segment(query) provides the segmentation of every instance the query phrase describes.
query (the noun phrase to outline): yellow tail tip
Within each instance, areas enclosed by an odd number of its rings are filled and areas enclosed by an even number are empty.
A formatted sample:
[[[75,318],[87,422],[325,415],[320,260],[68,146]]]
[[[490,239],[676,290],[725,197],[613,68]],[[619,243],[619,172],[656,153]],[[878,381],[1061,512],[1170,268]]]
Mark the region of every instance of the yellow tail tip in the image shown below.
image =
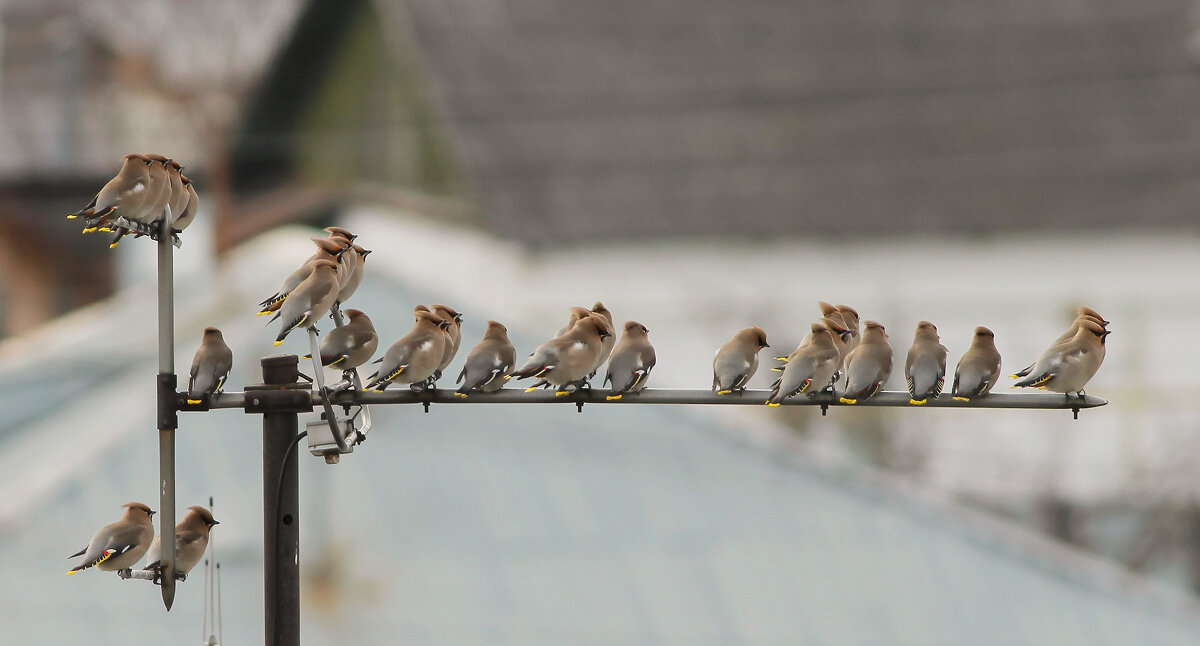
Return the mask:
[[[190,405],[198,405],[202,403],[202,400],[198,400],[188,399],[185,401]]]
[[[282,340],[278,340],[273,343],[274,346],[277,347],[283,344],[284,342],[284,340],[280,339]]]
[[[93,233],[98,230],[97,229],[96,227],[87,227],[82,230],[82,233],[87,234]]]
[[[958,401],[970,402],[970,398],[958,396],[953,396],[953,400]]]
[[[614,401],[622,399],[623,395],[617,394],[619,395],[612,395],[606,396],[606,401]]]
[[[732,390],[726,389],[727,390],[723,390],[717,391],[718,396],[719,395],[726,395],[732,393]]]
[[[853,405],[857,403],[857,399],[849,399],[844,397],[840,397],[839,400],[840,403]]]
[[[109,227],[105,226],[106,227],[101,227],[97,229],[94,228],[93,230],[97,230],[101,232],[110,233],[114,231]]]
[[[562,390],[554,392],[556,397],[561,396],[565,396],[570,394],[570,391]]]
[[[781,406],[781,403],[773,402],[767,402],[768,407],[777,407]]]
[[[776,368],[772,368],[769,370],[776,372],[783,372],[783,368],[775,367]]]
[[[1038,389],[1041,390],[1045,390],[1048,388],[1045,386],[1038,386]]]
[[[272,311],[268,310],[264,310],[257,313],[256,312],[256,316],[260,316],[267,315],[273,313]]]
[[[783,356],[778,356],[773,358],[776,360],[781,361],[787,361],[789,357]]]
[[[300,358],[302,358],[306,360],[309,360],[313,357],[310,355],[304,355]]]
[[[920,400],[910,399],[910,402],[909,400],[910,405],[925,405],[928,401],[925,399]]]
[[[114,242],[109,245],[110,250],[111,249],[117,247],[119,244],[119,242]]]
[[[511,380],[513,377],[513,375],[505,375],[503,376],[504,380]]]
[[[464,398],[468,398],[467,394],[455,392],[454,395],[456,397],[466,399]]]
[[[80,569],[74,569],[69,571],[65,574],[69,575],[73,575],[83,570]]]
[[[531,387],[527,388],[523,392],[529,393],[534,391],[538,389],[535,385]]]

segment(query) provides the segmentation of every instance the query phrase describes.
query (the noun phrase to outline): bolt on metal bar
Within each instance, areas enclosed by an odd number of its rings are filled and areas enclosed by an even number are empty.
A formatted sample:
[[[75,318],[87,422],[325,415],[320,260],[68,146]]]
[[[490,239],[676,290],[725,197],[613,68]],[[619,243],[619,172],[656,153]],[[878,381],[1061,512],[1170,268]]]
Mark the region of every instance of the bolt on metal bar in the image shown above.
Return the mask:
[[[159,398],[158,413],[160,480],[159,524],[162,549],[160,558],[163,574],[161,585],[162,598],[167,612],[172,608],[176,590],[175,547],[175,433],[177,426],[173,396],[177,381],[174,364],[174,325],[172,219],[169,207],[164,210],[158,233],[158,268]]]
[[[584,390],[559,396],[552,390],[541,390],[527,393],[517,388],[505,388],[493,393],[472,393],[466,398],[457,397],[450,388],[424,392],[415,392],[407,388],[399,387],[382,393],[343,391],[332,394],[331,398],[334,405],[353,404],[515,404],[521,403],[654,404],[732,405],[763,405],[770,395],[769,390],[747,390],[736,394],[718,395],[708,389],[646,389],[639,393],[623,395],[620,400],[606,400],[607,389]],[[813,398],[798,396],[785,400],[783,406],[866,407],[1012,409],[1048,409],[1071,410],[1093,408],[1106,405],[1108,401],[1088,394],[1081,398],[1049,393],[995,393],[968,401],[958,401],[946,393],[919,406],[910,404],[908,392],[884,391],[871,398],[860,400],[854,405],[844,404],[826,395]],[[244,408],[246,403],[245,392],[224,392],[212,399],[210,408]],[[320,398],[314,391],[308,391],[313,403],[319,402]]]

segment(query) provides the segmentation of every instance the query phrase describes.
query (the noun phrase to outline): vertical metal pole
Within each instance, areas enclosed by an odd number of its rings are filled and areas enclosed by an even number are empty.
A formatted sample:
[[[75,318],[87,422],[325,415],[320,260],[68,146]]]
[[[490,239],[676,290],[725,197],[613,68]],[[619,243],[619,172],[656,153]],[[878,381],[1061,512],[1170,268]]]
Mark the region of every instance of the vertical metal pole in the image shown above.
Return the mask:
[[[171,242],[171,217],[164,217],[159,229],[158,252],[158,313],[159,335],[158,414],[160,475],[159,523],[162,548],[161,555],[162,570],[161,593],[167,611],[172,607],[176,589],[175,548],[175,431],[178,427],[175,397],[177,382],[174,366],[173,266],[173,250]]]
[[[263,468],[265,599],[266,646],[299,646],[300,610],[298,551],[299,546],[298,511],[298,458],[295,446],[298,440],[298,415],[294,410],[286,412],[263,412]],[[299,378],[297,355],[276,355],[261,359],[264,383],[270,386],[283,386],[296,383]]]

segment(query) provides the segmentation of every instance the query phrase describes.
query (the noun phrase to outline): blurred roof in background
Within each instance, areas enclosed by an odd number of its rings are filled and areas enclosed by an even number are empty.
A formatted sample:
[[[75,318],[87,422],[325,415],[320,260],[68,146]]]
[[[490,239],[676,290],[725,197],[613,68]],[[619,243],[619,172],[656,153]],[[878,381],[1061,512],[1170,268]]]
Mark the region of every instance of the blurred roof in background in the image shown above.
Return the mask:
[[[535,0],[481,3],[469,0],[312,0],[248,112],[235,163],[246,169],[285,168],[302,180],[345,178],[380,180],[437,195],[464,196],[478,206],[484,227],[501,236],[536,243],[644,236],[884,235],[928,229],[955,233],[1098,229],[1196,229],[1195,205],[1200,199],[1200,69],[1197,65],[1195,2],[1178,0],[1137,3],[1031,3],[888,1],[861,3],[772,0],[747,4],[705,0],[586,2]]]

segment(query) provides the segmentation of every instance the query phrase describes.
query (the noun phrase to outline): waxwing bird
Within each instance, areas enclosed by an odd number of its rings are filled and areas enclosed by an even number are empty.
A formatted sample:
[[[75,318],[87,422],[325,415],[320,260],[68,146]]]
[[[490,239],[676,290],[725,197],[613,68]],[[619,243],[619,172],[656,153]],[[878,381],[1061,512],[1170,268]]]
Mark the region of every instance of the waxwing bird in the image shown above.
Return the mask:
[[[802,393],[812,397],[826,389],[831,383],[840,362],[840,352],[835,343],[835,335],[826,324],[830,319],[821,319],[823,321],[811,324],[809,341],[796,349],[788,358],[782,374],[772,386],[771,396],[765,403],[771,406],[780,406],[785,399]]]
[[[338,262],[348,247],[338,241],[331,239],[314,237],[310,239],[318,246],[316,251],[297,269],[287,276],[278,291],[260,303],[261,308],[257,315],[262,316],[278,311],[291,292],[301,284],[312,273],[314,261],[323,260]]]
[[[335,328],[324,337],[320,346],[320,356],[322,365],[347,371],[359,367],[371,359],[378,347],[379,338],[372,321],[363,311],[356,309],[348,309],[345,313],[349,320],[345,325]],[[311,359],[311,355],[305,355],[304,359]]]
[[[152,231],[154,226],[164,215],[164,211],[169,205],[172,195],[171,181],[166,167],[170,160],[161,154],[147,153],[142,156],[152,161],[148,165],[149,183],[147,187],[147,197],[138,211],[124,213],[123,217],[133,223]],[[109,247],[115,247],[124,236],[128,234],[128,230],[123,227],[117,227]],[[139,231],[139,236],[146,231]]]
[[[761,349],[769,347],[764,329],[756,326],[743,329],[736,333],[731,340],[721,346],[714,357],[713,366],[714,376],[712,389],[719,395],[723,395],[744,390],[747,383],[757,370],[759,361],[758,353]]]
[[[185,576],[200,562],[207,548],[211,527],[221,523],[214,519],[210,511],[202,506],[189,506],[187,512],[175,528],[175,571]],[[156,572],[161,579],[161,535],[155,538],[147,554],[147,565],[142,569]]]
[[[153,526],[151,518],[155,512],[141,502],[131,502],[125,504],[126,511],[121,519],[100,529],[93,537],[86,547],[67,558],[83,557],[80,563],[70,570],[67,574],[73,574],[92,567],[105,571],[113,571],[131,567],[146,553],[154,536]]]
[[[188,195],[188,200],[181,213],[178,214],[172,225],[174,232],[181,232],[187,228],[194,219],[198,211],[199,205],[199,199],[193,184],[187,177],[180,174],[181,180]]]
[[[127,212],[135,212],[140,209],[146,197],[149,180],[148,166],[151,161],[141,154],[132,153],[124,155],[121,169],[113,179],[109,180],[84,208],[67,216],[70,219],[83,218],[87,224],[84,233],[89,233],[106,224],[114,217],[121,217]]]
[[[1000,374],[1001,368],[1001,356],[995,345],[994,334],[988,327],[979,326],[975,328],[973,340],[970,347],[960,360],[955,371],[952,393],[955,400],[966,401],[986,396],[994,386]]]
[[[601,316],[588,316],[579,319],[566,333],[539,346],[523,367],[513,372],[512,376],[518,379],[536,377],[558,388],[557,395],[568,394],[567,386],[583,387],[601,350],[603,339],[611,335],[612,331]],[[532,391],[535,387],[526,388],[527,392]]]
[[[1087,316],[1078,318],[1079,327],[1074,337],[1064,343],[1053,345],[1038,359],[1029,375],[1015,383],[1013,387],[1034,387],[1080,397],[1084,396],[1084,388],[1102,364],[1106,351],[1106,337],[1110,332]]]
[[[1087,318],[1092,320],[1096,323],[1105,328],[1109,325],[1109,321],[1105,320],[1099,313],[1092,309],[1084,306],[1081,306],[1075,309],[1076,318],[1068,329],[1053,342],[1051,346],[1064,343],[1074,337],[1078,329],[1078,323],[1081,318]],[[1034,369],[1034,364],[1031,364],[1010,376],[1014,378],[1026,377]]]
[[[170,190],[170,194],[168,202],[172,220],[172,227],[186,209],[190,196],[186,187],[183,182],[183,178],[181,172],[183,168],[179,163],[172,159],[165,164]]]
[[[323,229],[331,235],[331,237],[336,236],[344,238],[351,242],[353,242],[358,236],[346,229],[338,226],[330,226]]]
[[[462,384],[455,393],[456,397],[467,398],[471,391],[494,392],[501,389],[516,365],[516,351],[507,334],[507,327],[491,319],[481,341],[469,352],[456,382]]]
[[[850,337],[847,341],[847,352],[851,351],[859,345],[861,341],[860,322],[859,315],[855,309],[846,305],[837,305],[836,308],[843,321],[844,325],[850,332]]]
[[[612,388],[606,400],[619,400],[627,393],[636,393],[644,389],[651,371],[656,363],[655,351],[648,338],[648,329],[643,325],[635,321],[626,321],[621,341],[613,349],[604,383],[611,384]]]
[[[602,345],[600,355],[598,356],[589,376],[594,376],[597,372],[599,368],[609,357],[616,343],[616,336],[611,334],[602,340]],[[593,313],[601,316],[607,324],[610,331],[615,331],[615,327],[612,313],[608,309],[602,302],[597,301],[590,311]]]
[[[580,318],[590,316],[593,312],[586,307],[572,306],[570,309],[570,314],[566,325],[558,330],[555,334],[555,338],[561,336],[568,332]]]
[[[337,295],[336,262],[322,259],[312,261],[313,268],[309,276],[292,291],[271,320],[282,319],[282,326],[274,345],[281,345],[288,334],[293,330],[299,328],[315,328],[316,323],[329,313]]]
[[[437,315],[451,324],[446,329],[449,341],[444,350],[443,356],[435,373],[436,378],[440,379],[441,374],[454,358],[461,344],[461,327],[462,315],[450,306],[439,304],[433,304],[430,309]]]
[[[928,321],[920,321],[915,332],[914,341],[907,355],[905,366],[905,376],[910,398],[910,405],[924,405],[930,397],[937,398],[942,392],[945,378],[948,350],[942,345],[935,325]]]
[[[355,292],[364,278],[366,257],[372,252],[354,243],[348,250],[344,252],[343,258],[348,268],[346,278],[342,283],[339,290],[338,303],[345,303]]]
[[[838,399],[841,403],[852,404],[875,395],[882,387],[892,372],[893,355],[884,326],[876,321],[864,321],[864,329],[858,346],[851,350],[846,364],[847,381],[846,392]]]
[[[210,396],[221,389],[233,364],[233,352],[224,340],[221,330],[214,327],[205,327],[201,345],[194,356],[189,377],[187,404],[201,404],[204,396]]]
[[[428,311],[417,311],[416,322],[411,331],[391,346],[380,361],[380,368],[369,377],[369,383],[364,387],[364,391],[375,390],[382,393],[391,383],[410,384],[414,387],[428,388],[428,381],[436,369],[443,355],[446,338],[444,331],[451,323]]]

